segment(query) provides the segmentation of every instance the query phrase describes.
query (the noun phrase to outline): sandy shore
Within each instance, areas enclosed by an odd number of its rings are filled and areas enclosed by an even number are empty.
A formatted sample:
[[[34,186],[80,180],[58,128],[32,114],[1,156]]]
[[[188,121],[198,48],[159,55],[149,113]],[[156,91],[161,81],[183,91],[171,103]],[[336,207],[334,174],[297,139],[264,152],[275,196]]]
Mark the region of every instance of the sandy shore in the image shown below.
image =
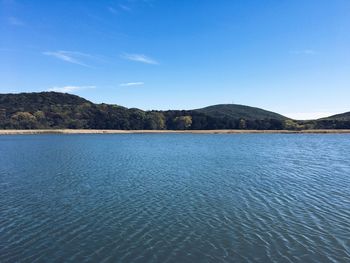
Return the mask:
[[[151,133],[158,134],[162,133],[166,134],[173,133],[196,134],[237,134],[256,133],[269,134],[280,133],[287,134],[304,133],[323,134],[346,133],[350,133],[350,130],[303,130],[299,131],[279,130],[107,130],[73,129],[51,129],[49,130],[0,130],[0,135],[10,135],[33,134],[142,134]]]

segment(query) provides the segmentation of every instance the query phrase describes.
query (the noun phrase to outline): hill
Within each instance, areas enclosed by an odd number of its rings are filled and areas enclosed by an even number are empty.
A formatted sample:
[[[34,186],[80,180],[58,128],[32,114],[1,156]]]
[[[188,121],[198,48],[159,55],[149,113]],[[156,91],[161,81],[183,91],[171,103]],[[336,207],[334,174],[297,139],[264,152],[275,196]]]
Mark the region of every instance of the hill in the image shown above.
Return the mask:
[[[284,120],[288,119],[288,118],[279,114],[269,111],[254,107],[247,106],[243,105],[231,104],[220,104],[194,110],[211,116],[221,118],[226,117],[238,119],[243,118],[247,120],[266,119],[271,119]]]
[[[8,94],[0,94],[0,109],[4,109],[8,112],[27,111],[31,112],[45,109],[54,105],[61,106],[78,106],[87,103],[92,104],[91,102],[85,99],[75,95],[65,93],[53,92],[42,92],[38,93],[30,93]]]
[[[156,130],[199,130],[232,129],[278,130],[285,129],[293,130],[304,129],[318,129],[331,128],[340,129],[350,127],[349,113],[335,116],[331,119],[326,119],[311,121],[297,121],[289,119],[279,114],[261,109],[242,105],[226,104],[210,106],[201,109],[191,110],[145,111],[134,108],[129,109],[118,105],[96,104],[78,96],[74,95],[55,92],[40,92],[38,93],[0,94],[0,129],[103,129],[139,130],[143,129]]]
[[[321,120],[331,120],[346,121],[350,121],[350,112],[348,112],[344,113],[335,115],[320,119]]]
[[[350,112],[346,112],[346,113],[339,114],[311,121],[305,121],[304,124],[310,126],[310,125],[315,128],[318,129],[350,129]]]

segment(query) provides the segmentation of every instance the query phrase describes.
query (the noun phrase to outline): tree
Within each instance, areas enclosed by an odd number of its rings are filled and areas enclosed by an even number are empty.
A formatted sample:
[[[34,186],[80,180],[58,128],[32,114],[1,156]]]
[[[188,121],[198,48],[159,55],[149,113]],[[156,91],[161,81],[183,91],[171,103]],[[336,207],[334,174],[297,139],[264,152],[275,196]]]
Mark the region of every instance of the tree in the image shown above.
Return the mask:
[[[35,116],[28,112],[17,112],[11,116],[11,123],[15,128],[32,129],[37,127],[37,121],[35,117]]]
[[[190,116],[179,116],[174,119],[175,129],[183,130],[185,129],[189,129],[191,127],[192,123],[192,117]]]
[[[240,119],[239,122],[239,129],[246,129],[247,128],[246,121],[245,119]]]
[[[162,113],[156,112],[148,112],[145,119],[145,129],[156,130],[161,130],[166,128],[166,122],[165,117]]]

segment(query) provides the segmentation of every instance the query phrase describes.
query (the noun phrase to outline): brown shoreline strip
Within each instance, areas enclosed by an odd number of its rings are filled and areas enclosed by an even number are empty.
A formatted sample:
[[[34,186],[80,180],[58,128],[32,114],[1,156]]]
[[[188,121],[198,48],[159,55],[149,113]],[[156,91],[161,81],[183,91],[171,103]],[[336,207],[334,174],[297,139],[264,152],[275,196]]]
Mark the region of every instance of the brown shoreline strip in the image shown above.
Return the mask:
[[[346,130],[338,130],[334,129],[330,130],[303,130],[299,131],[287,130],[110,130],[76,129],[48,129],[46,130],[0,130],[0,135],[12,135],[51,134],[168,134],[172,133],[179,134],[250,134],[254,133],[261,134],[339,134],[350,133],[350,129]]]

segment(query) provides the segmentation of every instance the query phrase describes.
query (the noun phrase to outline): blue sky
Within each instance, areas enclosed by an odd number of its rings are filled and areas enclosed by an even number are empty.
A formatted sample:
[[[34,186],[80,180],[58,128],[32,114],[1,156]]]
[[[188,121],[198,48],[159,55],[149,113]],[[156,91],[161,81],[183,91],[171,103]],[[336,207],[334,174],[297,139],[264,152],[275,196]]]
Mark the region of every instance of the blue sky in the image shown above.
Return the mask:
[[[117,1],[69,0],[0,0],[0,93],[56,90],[76,94],[98,103],[103,102],[144,109],[191,109],[219,103],[235,103],[260,107],[300,119],[319,117],[350,110],[350,0],[191,0],[123,0]]]

